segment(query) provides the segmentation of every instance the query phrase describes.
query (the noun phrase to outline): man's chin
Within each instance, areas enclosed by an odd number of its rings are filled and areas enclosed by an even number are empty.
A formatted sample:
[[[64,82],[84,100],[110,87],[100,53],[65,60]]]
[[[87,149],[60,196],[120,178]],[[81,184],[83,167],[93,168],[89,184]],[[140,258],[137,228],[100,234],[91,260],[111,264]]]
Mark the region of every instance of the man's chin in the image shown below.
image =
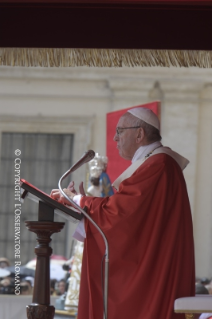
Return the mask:
[[[119,153],[120,157],[121,157],[126,160],[131,160],[131,158],[130,158],[125,155],[119,150]]]

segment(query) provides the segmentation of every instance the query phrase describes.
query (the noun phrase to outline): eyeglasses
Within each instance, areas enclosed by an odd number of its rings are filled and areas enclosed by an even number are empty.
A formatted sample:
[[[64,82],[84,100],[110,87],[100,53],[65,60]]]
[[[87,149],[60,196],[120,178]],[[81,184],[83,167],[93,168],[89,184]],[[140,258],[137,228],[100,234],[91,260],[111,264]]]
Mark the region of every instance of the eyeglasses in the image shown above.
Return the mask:
[[[142,126],[136,126],[134,127],[127,127],[121,128],[123,127],[117,127],[116,130],[116,134],[119,135],[123,132],[121,131],[127,129],[139,128]]]

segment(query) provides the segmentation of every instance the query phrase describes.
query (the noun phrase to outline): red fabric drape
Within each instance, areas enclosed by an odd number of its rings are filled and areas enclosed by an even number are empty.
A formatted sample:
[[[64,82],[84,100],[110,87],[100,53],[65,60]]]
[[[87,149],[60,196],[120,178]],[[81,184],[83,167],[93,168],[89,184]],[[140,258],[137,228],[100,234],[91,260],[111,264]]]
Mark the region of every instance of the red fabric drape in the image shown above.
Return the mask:
[[[149,158],[134,172],[132,176],[124,180],[119,186],[119,190],[115,195],[103,198],[82,196],[81,207],[87,206],[89,214],[102,230],[108,240],[109,248],[108,315],[108,319],[184,319],[184,314],[174,313],[174,300],[181,297],[193,296],[195,292],[195,278],[192,221],[185,181],[179,165],[169,156],[165,154],[157,154]],[[89,221],[85,219],[86,238],[84,248],[79,303],[78,319],[101,319],[103,311],[101,284],[101,260],[106,248],[101,235]]]

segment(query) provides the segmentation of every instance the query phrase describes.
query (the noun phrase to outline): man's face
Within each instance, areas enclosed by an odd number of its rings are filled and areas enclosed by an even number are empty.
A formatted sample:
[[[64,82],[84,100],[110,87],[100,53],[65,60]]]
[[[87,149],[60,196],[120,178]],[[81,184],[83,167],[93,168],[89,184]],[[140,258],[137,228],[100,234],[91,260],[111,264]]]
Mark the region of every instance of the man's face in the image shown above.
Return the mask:
[[[65,283],[63,282],[59,282],[58,285],[58,289],[61,294],[63,294],[65,291]]]
[[[119,134],[116,133],[113,140],[117,142],[117,148],[119,151],[119,155],[125,159],[127,160],[131,160],[133,158],[134,154],[138,147],[138,144],[136,143],[136,139],[138,131],[137,129],[127,129],[123,130],[119,129]],[[117,127],[118,128],[130,127],[133,125],[129,125],[128,121],[127,121],[126,117],[121,117],[118,122]]]

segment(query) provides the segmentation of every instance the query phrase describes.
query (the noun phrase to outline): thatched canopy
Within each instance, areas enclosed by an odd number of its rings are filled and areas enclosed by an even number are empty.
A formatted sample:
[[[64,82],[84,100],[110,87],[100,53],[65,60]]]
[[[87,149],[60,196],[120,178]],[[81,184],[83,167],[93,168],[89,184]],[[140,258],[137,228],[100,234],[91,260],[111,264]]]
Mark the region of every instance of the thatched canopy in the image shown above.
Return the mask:
[[[133,66],[195,66],[212,68],[212,43],[211,39],[212,21],[212,0],[201,1],[147,0],[97,0],[47,0],[0,0],[0,65],[35,66],[103,66],[110,67]]]

